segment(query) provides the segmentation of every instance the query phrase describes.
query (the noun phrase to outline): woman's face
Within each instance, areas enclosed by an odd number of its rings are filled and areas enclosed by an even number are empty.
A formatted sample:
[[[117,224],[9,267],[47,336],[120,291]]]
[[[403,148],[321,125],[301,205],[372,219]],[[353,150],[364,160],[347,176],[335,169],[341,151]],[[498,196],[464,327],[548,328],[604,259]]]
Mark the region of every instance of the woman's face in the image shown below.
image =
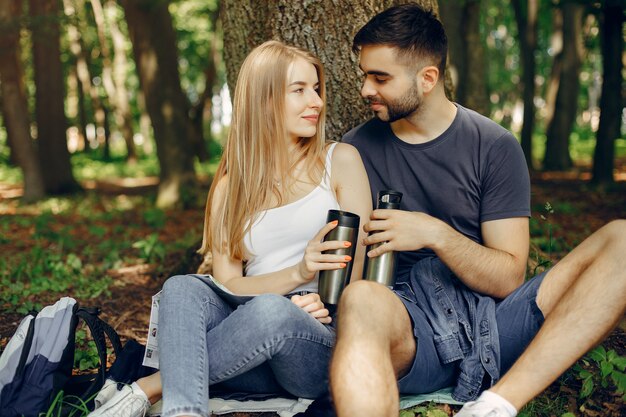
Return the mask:
[[[317,131],[318,123],[318,117],[324,104],[318,93],[319,89],[319,82],[316,69],[314,65],[301,58],[297,58],[291,65],[288,77],[285,107],[286,127],[291,140],[295,142],[300,138],[314,136]]]

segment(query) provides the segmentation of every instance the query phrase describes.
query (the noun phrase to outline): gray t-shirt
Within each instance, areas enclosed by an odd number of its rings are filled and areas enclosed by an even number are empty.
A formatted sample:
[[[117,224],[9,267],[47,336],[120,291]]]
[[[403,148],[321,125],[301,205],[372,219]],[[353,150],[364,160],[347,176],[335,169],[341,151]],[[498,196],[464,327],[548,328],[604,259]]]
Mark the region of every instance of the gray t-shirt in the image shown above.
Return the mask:
[[[457,114],[451,125],[442,135],[424,144],[407,144],[395,136],[389,124],[378,119],[373,119],[351,130],[343,137],[343,141],[356,147],[360,153],[368,174],[375,208],[377,193],[381,190],[395,190],[403,193],[401,209],[423,212],[443,220],[455,229],[475,242],[482,243],[481,222],[506,218],[530,216],[530,181],[525,159],[519,143],[511,133],[491,120],[457,104]],[[430,250],[399,253],[397,275],[401,277],[408,273],[413,264],[426,256],[433,256]]]

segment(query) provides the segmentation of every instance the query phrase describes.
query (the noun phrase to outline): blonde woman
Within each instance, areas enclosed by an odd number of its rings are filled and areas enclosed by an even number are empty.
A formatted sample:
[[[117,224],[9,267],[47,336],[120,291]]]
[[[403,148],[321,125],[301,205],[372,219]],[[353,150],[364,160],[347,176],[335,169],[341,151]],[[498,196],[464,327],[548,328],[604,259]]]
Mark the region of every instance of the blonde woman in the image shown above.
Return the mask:
[[[327,370],[335,335],[329,312],[316,293],[318,271],[343,268],[348,260],[342,256],[323,254],[325,250],[345,248],[345,241],[322,242],[323,237],[336,226],[325,221],[329,209],[348,210],[368,220],[371,209],[371,200],[366,173],[357,151],[350,145],[326,142],[324,138],[325,96],[323,69],[319,60],[306,51],[271,40],[253,50],[242,65],[234,95],[232,125],[222,159],[208,197],[202,251],[213,253],[213,276],[235,294],[262,294],[234,310],[206,285],[201,276],[174,276],[164,284],[160,307],[160,372],[124,388],[94,412],[93,416],[140,416],[163,394],[163,416],[208,416],[209,387],[216,384],[223,388],[256,393],[288,392],[298,397],[315,398],[326,390]],[[365,249],[360,244],[356,251],[352,277],[361,276]]]

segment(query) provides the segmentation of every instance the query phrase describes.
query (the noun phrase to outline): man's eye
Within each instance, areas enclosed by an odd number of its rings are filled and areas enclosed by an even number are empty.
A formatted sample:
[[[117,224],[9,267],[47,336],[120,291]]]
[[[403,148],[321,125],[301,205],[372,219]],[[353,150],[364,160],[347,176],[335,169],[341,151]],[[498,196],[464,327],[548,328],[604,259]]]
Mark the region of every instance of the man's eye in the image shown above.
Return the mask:
[[[375,79],[376,83],[380,84],[384,84],[387,80],[387,79],[375,77]]]

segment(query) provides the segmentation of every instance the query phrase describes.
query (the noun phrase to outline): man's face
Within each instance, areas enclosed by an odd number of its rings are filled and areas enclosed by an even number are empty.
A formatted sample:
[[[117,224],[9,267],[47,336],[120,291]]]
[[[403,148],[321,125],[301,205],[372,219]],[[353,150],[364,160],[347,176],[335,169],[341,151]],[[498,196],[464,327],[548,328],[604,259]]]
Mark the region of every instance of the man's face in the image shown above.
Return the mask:
[[[364,74],[364,79],[360,95],[369,100],[372,111],[383,121],[392,122],[406,117],[414,113],[419,107],[422,101],[422,94],[419,90],[416,80],[416,74],[414,70],[403,63],[398,57],[394,48],[382,45],[366,45],[361,48],[360,55],[360,67]]]

